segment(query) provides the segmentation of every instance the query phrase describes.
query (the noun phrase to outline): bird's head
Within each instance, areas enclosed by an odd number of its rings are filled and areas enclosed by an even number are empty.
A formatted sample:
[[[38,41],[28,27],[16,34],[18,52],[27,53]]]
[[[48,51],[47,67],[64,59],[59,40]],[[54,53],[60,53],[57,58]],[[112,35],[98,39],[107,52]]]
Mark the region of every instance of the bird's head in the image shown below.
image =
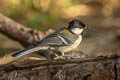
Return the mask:
[[[68,30],[74,34],[78,35],[82,35],[84,30],[89,28],[81,21],[77,19],[73,19],[75,20],[70,21],[68,26]]]

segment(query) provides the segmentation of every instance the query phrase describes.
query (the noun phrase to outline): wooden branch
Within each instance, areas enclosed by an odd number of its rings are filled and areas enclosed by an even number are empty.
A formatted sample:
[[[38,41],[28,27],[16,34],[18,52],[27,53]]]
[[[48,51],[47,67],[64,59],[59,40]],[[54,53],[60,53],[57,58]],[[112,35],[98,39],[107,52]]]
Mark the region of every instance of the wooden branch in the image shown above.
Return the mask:
[[[120,57],[116,57],[118,56],[114,57],[100,57],[92,59],[92,58],[77,59],[63,60],[56,60],[42,61],[37,59],[31,58],[26,58],[8,65],[4,65],[0,67],[0,80],[120,80]]]
[[[53,30],[49,30],[46,32],[40,31],[26,27],[18,23],[16,23],[16,22],[1,14],[0,15],[0,32],[7,36],[8,37],[12,39],[17,41],[26,48],[35,45],[33,44],[40,40],[45,36],[50,33],[54,31]]]

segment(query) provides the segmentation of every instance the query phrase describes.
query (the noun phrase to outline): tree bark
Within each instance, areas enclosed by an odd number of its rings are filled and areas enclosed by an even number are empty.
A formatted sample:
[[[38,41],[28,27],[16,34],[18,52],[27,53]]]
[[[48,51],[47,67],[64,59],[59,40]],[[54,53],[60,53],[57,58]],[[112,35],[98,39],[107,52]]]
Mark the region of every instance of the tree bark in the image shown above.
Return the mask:
[[[1,14],[0,15],[0,32],[2,33],[11,39],[15,40],[16,41],[17,41],[26,48],[29,47],[33,46],[36,42],[40,40],[48,34],[52,32],[53,32],[53,30],[49,30],[45,32],[38,30],[40,31],[26,27],[16,22]]]
[[[4,65],[0,67],[0,80],[120,80],[120,57],[116,56],[112,57],[100,57],[92,59],[92,58],[77,59],[63,60],[56,60],[46,61],[48,60],[42,61],[38,59],[32,58],[27,58],[20,60],[16,62],[11,63],[13,64]]]

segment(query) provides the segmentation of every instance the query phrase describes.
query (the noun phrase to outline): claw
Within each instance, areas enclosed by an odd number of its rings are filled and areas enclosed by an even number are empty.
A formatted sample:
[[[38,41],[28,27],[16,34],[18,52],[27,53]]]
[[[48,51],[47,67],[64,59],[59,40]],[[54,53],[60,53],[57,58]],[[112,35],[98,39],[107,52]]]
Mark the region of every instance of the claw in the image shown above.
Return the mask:
[[[58,56],[53,59],[67,59],[63,56]]]
[[[57,56],[53,59],[76,59],[80,58],[80,56],[76,56],[66,55],[60,55],[62,56],[55,55]]]

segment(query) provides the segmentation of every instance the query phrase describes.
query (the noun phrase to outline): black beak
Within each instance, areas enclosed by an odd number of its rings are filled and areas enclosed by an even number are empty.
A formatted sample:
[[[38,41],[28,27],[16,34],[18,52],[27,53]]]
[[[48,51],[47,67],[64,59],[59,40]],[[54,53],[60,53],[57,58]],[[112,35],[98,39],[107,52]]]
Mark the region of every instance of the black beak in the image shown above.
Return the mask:
[[[84,29],[84,31],[80,34],[84,35],[84,32],[86,29],[90,29],[92,27],[85,26]]]
[[[87,26],[86,25],[84,29],[89,29],[91,28]]]

